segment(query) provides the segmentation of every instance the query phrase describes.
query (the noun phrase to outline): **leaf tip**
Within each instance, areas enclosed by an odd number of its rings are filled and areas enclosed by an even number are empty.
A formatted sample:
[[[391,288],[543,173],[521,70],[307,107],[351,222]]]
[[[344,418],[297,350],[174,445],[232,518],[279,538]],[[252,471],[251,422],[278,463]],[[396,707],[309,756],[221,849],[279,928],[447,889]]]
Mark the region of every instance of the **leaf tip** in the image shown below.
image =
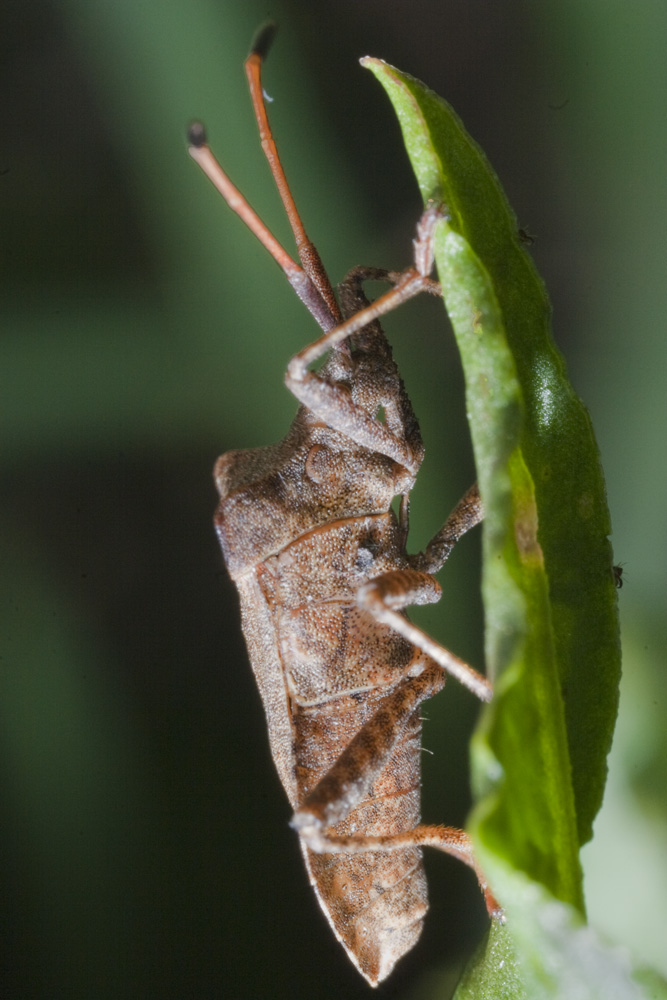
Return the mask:
[[[379,58],[370,56],[367,55],[359,59],[361,66],[371,71],[377,76],[388,64],[383,60]]]

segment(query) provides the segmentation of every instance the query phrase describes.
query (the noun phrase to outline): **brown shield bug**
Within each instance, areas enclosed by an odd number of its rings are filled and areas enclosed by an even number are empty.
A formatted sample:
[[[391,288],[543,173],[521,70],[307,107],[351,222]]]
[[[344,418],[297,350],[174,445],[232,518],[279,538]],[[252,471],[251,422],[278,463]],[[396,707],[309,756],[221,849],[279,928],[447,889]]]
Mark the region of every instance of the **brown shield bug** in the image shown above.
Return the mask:
[[[468,835],[455,828],[420,825],[421,703],[442,689],[449,672],[485,702],[492,696],[488,681],[410,622],[403,611],[409,605],[436,602],[442,593],[432,574],[440,570],[457,540],[483,518],[477,487],[471,487],[421,554],[407,554],[409,498],[424,452],[419,427],[378,318],[419,292],[440,293],[431,277],[433,232],[444,210],[432,205],[419,220],[413,266],[400,273],[361,267],[351,270],[335,294],[315,248],[306,235],[284,175],[267,118],[259,73],[274,31],[271,26],[260,31],[245,66],[262,143],[296,238],[298,265],[270,233],[212,156],[202,125],[191,126],[189,153],[271,254],[324,332],[289,362],[285,382],[301,404],[287,437],[276,445],[224,454],[216,464],[215,479],[221,500],[214,520],[227,568],[239,592],[244,635],[265,710],[273,759],[291,804],[310,881],[335,934],[368,983],[378,985],[419,938],[427,903],[421,848],[429,845],[458,857],[476,871],[490,915],[501,912],[475,860]],[[392,290],[370,305],[361,288],[365,280],[388,281]],[[326,363],[315,372],[309,367],[327,354]],[[401,498],[397,516],[391,508],[395,497]]]

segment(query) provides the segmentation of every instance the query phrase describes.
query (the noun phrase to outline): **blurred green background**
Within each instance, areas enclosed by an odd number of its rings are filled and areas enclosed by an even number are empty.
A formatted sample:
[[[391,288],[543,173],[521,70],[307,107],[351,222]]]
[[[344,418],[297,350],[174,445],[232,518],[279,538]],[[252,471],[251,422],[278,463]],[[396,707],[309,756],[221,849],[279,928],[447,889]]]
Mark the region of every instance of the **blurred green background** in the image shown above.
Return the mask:
[[[459,0],[276,2],[217,0],[7,0],[0,9],[0,152],[2,536],[2,658],[0,665],[3,999],[224,996],[361,997],[369,993],[327,928],[307,884],[282,791],[270,761],[261,710],[240,637],[235,593],[224,572],[210,522],[215,500],[210,468],[219,452],[273,442],[285,433],[296,405],[281,383],[286,360],[314,336],[313,323],[273,265],[187,157],[183,129],[194,116],[207,121],[212,147],[272,229],[292,245],[257,139],[241,65],[255,28],[269,16],[281,25],[265,74],[271,117],[299,206],[334,280],[358,262],[396,268],[407,264],[420,201],[388,102],[357,58],[377,55],[418,76],[452,103],[495,166],[523,227],[538,238],[532,249],[553,301],[555,335],[596,427],[607,477],[617,560],[625,565],[621,603],[625,664],[621,714],[605,807],[584,855],[590,920],[640,958],[667,971],[667,763],[664,594],[667,529],[664,442],[667,357],[665,346],[667,7],[659,0],[633,5],[612,0]],[[411,303],[386,323],[424,432],[428,455],[414,503],[413,548],[424,544],[473,477],[458,362],[439,302]],[[484,914],[471,874],[438,855],[427,862],[433,904],[422,941],[381,991],[387,997],[444,995],[484,928]],[[478,708],[454,683],[426,710],[424,814],[428,821],[463,824],[468,807],[467,741]],[[446,598],[419,618],[452,649],[475,664],[483,662],[477,539],[465,539],[441,577]]]

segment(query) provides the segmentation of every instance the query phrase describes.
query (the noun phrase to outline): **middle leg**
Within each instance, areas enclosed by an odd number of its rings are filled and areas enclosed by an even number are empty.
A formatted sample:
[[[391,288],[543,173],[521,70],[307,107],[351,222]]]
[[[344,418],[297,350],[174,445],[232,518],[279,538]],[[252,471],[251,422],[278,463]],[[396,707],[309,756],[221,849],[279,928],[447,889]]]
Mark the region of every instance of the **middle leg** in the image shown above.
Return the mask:
[[[390,571],[364,584],[357,593],[357,603],[379,621],[396,631],[433,660],[443,671],[452,675],[484,702],[489,702],[492,696],[492,688],[488,680],[466,663],[438,643],[401,613],[403,608],[437,601],[441,593],[439,585],[430,574],[416,569]]]

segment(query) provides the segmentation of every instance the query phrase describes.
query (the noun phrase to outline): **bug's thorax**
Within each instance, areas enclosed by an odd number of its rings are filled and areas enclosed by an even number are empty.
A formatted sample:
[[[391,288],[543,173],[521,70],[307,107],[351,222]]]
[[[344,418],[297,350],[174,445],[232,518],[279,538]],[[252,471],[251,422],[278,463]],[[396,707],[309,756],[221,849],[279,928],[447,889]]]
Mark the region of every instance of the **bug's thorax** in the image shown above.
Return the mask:
[[[341,518],[389,513],[394,496],[410,494],[423,453],[420,439],[414,449],[414,469],[408,469],[382,453],[364,447],[342,432],[332,428],[303,405],[299,410],[285,439],[270,447],[225,453],[216,464],[214,475],[220,499],[215,521],[227,568],[233,577],[275,554],[307,532]],[[321,371],[337,376],[336,384],[373,418],[400,429],[403,416],[397,404],[397,389],[404,391],[391,357],[354,347],[351,355],[335,350]]]

